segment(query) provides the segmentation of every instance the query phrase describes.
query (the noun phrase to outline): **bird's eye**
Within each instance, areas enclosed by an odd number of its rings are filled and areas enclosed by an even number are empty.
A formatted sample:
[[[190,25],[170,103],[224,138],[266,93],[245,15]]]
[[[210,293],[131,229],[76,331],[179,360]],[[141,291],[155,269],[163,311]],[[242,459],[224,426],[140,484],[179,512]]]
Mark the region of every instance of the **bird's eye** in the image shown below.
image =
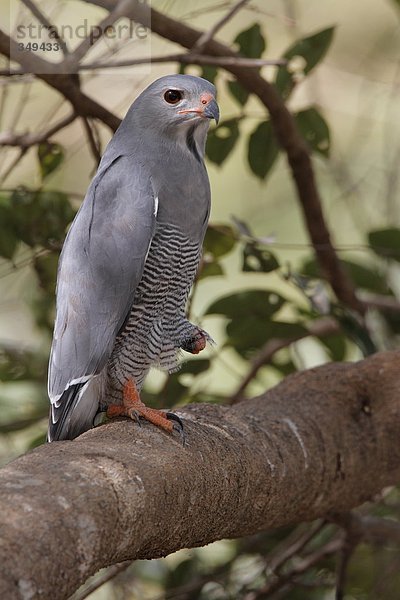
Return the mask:
[[[177,104],[182,98],[182,93],[178,90],[174,90],[170,89],[165,92],[164,97],[165,101],[170,104]]]

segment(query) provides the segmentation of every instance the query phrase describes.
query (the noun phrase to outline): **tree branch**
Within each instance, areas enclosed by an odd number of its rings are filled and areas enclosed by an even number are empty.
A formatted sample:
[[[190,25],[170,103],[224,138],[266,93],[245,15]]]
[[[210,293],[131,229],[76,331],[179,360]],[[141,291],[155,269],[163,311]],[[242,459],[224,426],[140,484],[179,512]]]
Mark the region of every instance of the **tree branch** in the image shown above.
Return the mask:
[[[10,146],[19,147],[22,149],[26,149],[34,145],[39,144],[47,140],[56,133],[70,124],[76,119],[77,115],[73,112],[48,129],[40,132],[34,133],[17,134],[12,132],[4,132],[0,133],[0,146]]]
[[[44,27],[52,34],[53,38],[57,40],[61,48],[64,55],[66,56],[69,54],[68,47],[56,28],[41,11],[32,0],[22,0],[23,3],[31,12]]]
[[[115,422],[90,431],[73,442],[60,442],[43,446],[9,464],[0,474],[0,596],[9,600],[31,597],[55,600],[67,598],[86,578],[102,567],[130,559],[160,557],[183,547],[199,546],[220,538],[239,537],[270,528],[320,517],[330,513],[342,513],[370,498],[385,486],[397,483],[400,476],[400,409],[398,395],[398,368],[400,352],[387,352],[354,364],[332,364],[293,375],[261,397],[229,407],[213,405],[191,405],[179,411],[187,432],[188,446],[184,449],[179,441],[147,424],[140,428],[128,421]]]
[[[193,50],[200,53],[210,40],[214,38],[217,32],[247,3],[250,1],[248,0],[238,0],[221,19],[216,22],[210,29],[202,34],[198,39],[194,45]]]
[[[111,129],[115,131],[120,124],[121,120],[105,108],[86,95],[80,90],[79,83],[77,76],[58,72],[61,66],[50,63],[30,52],[18,52],[18,44],[0,29],[0,53],[7,57],[11,60],[18,56],[18,61],[26,73],[35,73],[37,77],[61,93],[72,105],[76,113],[82,116],[89,116],[100,119]]]
[[[225,67],[230,66],[252,67],[273,66],[280,66],[288,64],[286,59],[253,59],[237,57],[216,57],[194,53],[182,53],[160,56],[124,60],[112,62],[107,62],[101,61],[83,64],[79,65],[78,70],[80,71],[115,68],[133,66],[144,64],[153,64],[173,62],[177,62],[185,64],[208,65]]]

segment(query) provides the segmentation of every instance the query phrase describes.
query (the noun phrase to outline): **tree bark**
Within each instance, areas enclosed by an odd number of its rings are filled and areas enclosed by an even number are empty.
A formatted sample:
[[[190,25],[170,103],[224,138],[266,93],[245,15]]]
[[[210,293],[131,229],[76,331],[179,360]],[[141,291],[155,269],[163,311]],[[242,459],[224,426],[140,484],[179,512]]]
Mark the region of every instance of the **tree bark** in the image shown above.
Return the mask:
[[[292,375],[262,396],[239,403],[233,407],[200,404],[188,406],[178,412],[185,424],[188,445],[146,423],[140,428],[133,422],[117,421],[92,430],[72,442],[61,442],[44,445],[14,461],[0,471],[0,597],[8,600],[37,598],[66,599],[77,587],[100,568],[126,559],[153,558],[164,556],[180,548],[200,546],[221,538],[239,537],[259,531],[347,510],[370,498],[384,487],[398,482],[400,473],[400,402],[398,392],[399,351],[376,355],[358,363],[333,363]]]

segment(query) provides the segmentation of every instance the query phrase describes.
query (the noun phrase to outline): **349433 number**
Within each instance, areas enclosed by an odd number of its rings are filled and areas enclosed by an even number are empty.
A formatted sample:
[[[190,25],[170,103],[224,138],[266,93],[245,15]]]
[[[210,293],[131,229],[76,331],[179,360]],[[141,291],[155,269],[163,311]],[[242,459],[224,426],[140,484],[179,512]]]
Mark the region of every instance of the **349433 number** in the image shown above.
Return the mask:
[[[34,42],[29,42],[25,43],[18,43],[18,51],[30,51],[34,52],[41,51],[59,51],[61,48],[59,42],[44,42],[40,43]]]

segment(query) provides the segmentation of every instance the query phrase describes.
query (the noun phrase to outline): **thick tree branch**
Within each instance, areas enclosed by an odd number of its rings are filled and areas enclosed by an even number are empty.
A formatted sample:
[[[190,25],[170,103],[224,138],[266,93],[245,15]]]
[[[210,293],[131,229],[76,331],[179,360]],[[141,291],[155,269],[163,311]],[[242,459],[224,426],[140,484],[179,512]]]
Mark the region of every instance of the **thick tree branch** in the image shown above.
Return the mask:
[[[377,355],[355,364],[332,364],[293,375],[263,396],[231,407],[192,404],[179,412],[186,426],[188,446],[183,448],[180,441],[146,424],[141,429],[131,422],[115,422],[88,432],[73,442],[61,442],[43,446],[11,463],[0,472],[0,596],[11,600],[26,597],[64,599],[90,575],[102,567],[129,559],[161,557],[179,548],[198,546],[221,538],[242,536],[285,524],[309,520],[332,513],[342,513],[370,498],[385,486],[398,482],[400,475],[400,407],[398,395],[398,369],[400,351]]]

